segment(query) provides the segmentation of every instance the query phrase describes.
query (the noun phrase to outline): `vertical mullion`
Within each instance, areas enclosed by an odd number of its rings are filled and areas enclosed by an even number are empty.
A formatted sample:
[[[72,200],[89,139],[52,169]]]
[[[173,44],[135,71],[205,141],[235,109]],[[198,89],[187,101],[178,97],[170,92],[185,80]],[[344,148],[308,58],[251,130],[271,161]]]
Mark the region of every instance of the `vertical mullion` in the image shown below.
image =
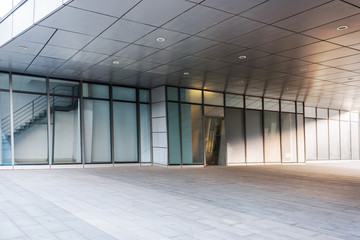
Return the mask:
[[[180,164],[182,168],[183,165],[183,160],[182,143],[182,130],[181,113],[181,106],[180,95],[181,93],[180,88],[177,88],[178,92],[178,112],[179,120],[178,118],[179,124],[179,130],[180,146]]]
[[[299,159],[298,154],[299,156],[298,149],[298,119],[297,102],[295,102],[295,124],[296,140],[296,156],[295,154],[296,158],[296,163],[300,162],[299,161]]]
[[[282,114],[281,101],[279,98],[279,126],[280,142],[280,162],[283,163],[283,143],[282,138],[283,140],[282,131]]]
[[[264,124],[265,120],[264,105],[264,97],[261,98],[262,104],[262,132],[263,148],[263,161],[264,165],[266,163],[265,144],[265,122]]]
[[[50,168],[51,168],[54,154],[53,153],[53,140],[50,149],[50,142],[51,138],[50,134],[51,130],[51,117],[50,106],[50,102],[49,83],[49,79],[47,76],[46,81],[46,90],[47,108],[47,149],[48,163]],[[50,153],[51,151],[51,155]]]
[[[140,166],[141,166],[141,133],[140,116],[140,100],[139,102],[140,93],[139,95],[140,89],[136,89],[136,112],[137,130],[137,160]]]
[[[245,95],[243,95],[243,120],[244,132],[243,130],[245,149],[245,163],[246,165],[248,161],[247,156],[247,143],[246,130],[247,132],[246,127],[246,99]]]

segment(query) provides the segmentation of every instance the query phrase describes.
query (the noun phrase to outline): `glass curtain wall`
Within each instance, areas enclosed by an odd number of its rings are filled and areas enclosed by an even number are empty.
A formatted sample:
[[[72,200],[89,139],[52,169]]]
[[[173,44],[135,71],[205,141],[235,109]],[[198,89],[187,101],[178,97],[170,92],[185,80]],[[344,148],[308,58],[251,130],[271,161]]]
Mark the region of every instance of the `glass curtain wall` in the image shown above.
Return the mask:
[[[352,112],[351,115],[351,147],[352,159],[355,160],[359,160],[359,113],[357,112]]]
[[[344,160],[349,160],[352,158],[351,153],[351,140],[350,121],[350,112],[344,111],[340,111],[340,130],[341,154],[341,159]]]
[[[50,142],[52,164],[81,164],[81,137],[80,110],[79,87],[79,82],[74,82],[51,79],[49,80],[50,102],[50,125]]]
[[[306,149],[306,159],[309,160],[316,160],[317,158],[317,145],[316,116],[315,108],[305,107],[305,129]]]
[[[48,104],[46,92],[46,78],[20,75],[12,75],[13,85],[13,107],[14,141],[14,146],[15,164],[48,164]]]
[[[297,152],[296,121],[296,114],[295,116],[296,109],[295,102],[287,101],[281,101],[281,132],[282,138],[281,136],[282,142],[282,162],[293,162],[291,163],[297,162]]]
[[[329,133],[328,122],[328,111],[327,109],[317,108],[317,134],[318,158],[320,160],[324,160],[329,159],[329,141],[328,137]]]
[[[83,83],[84,111],[84,135],[85,143],[84,141],[85,163],[112,163],[111,152],[110,118],[109,89],[108,85],[91,84]]]
[[[140,134],[140,159],[142,163],[149,163],[152,161],[151,158],[151,142],[150,111],[149,101],[150,99],[150,91],[145,89],[139,89],[138,99],[139,101],[139,112],[140,122],[139,126]]]
[[[10,109],[10,105],[9,82],[9,74],[4,73],[0,73],[0,110],[1,108],[0,115],[0,130],[1,134],[0,157],[0,165],[5,166],[12,165],[11,146],[11,132]]]
[[[297,142],[298,162],[301,163],[305,162],[305,144],[304,125],[304,108],[303,103],[297,102]]]
[[[331,110],[330,108],[329,113],[329,141],[330,159],[333,160],[339,160],[341,159],[340,150],[340,126],[339,119],[340,117],[339,110]]]
[[[265,162],[281,162],[281,157],[280,134],[280,129],[279,100],[269,99],[264,99],[264,144],[265,148],[264,150],[265,158]]]
[[[136,90],[137,89],[132,88],[116,87],[115,86],[112,88],[113,94],[113,121],[114,155],[114,163],[125,162],[138,162],[138,145],[137,118]]]

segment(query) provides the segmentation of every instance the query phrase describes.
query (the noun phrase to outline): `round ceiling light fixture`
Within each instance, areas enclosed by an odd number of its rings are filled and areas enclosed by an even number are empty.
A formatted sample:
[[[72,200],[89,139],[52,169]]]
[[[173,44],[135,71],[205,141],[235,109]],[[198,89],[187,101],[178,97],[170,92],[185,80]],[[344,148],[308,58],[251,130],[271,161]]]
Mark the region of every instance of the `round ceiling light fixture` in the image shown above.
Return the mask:
[[[187,76],[191,74],[189,72],[185,72],[184,71],[183,75]]]
[[[238,57],[240,58],[239,59],[243,60],[247,58],[247,56],[243,55]]]
[[[156,39],[156,41],[162,43],[160,42],[165,42],[165,38],[161,37],[160,37]]]
[[[26,46],[19,46],[18,49],[23,50],[24,50],[24,51],[28,49]]]
[[[309,70],[306,68],[302,68],[301,67],[300,72],[305,72]]]
[[[120,62],[116,60],[115,59],[112,63],[116,65],[119,65],[120,63]]]
[[[335,29],[339,31],[347,30],[349,27],[345,25],[343,25],[338,27]]]

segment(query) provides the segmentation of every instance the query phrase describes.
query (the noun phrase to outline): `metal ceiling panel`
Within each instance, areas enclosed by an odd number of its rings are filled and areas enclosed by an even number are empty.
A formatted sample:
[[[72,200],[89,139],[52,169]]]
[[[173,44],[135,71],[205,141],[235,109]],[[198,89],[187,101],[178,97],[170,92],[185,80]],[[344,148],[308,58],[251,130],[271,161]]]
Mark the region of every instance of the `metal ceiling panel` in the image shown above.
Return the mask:
[[[91,52],[108,55],[111,55],[117,52],[128,45],[128,43],[112,40],[100,38],[99,37],[95,39],[84,48],[82,49],[85,51]]]
[[[40,22],[40,25],[74,32],[88,35],[95,36],[99,34],[107,28],[108,26],[116,21],[116,18],[107,16],[92,12],[82,10],[67,6],[52,14],[53,15]]]
[[[169,47],[165,49],[167,50],[182,53],[191,54],[202,50],[212,46],[216,45],[218,42],[210,40],[204,38],[200,38],[195,36],[192,36]]]
[[[254,7],[264,2],[266,2],[266,0],[243,0],[240,2],[237,0],[220,0],[222,1],[214,0],[207,0],[203,2],[200,4],[204,5],[222,10],[228,12],[235,14],[238,14]]]
[[[79,52],[71,58],[72,61],[76,61],[80,62],[89,63],[95,64],[100,62],[109,56],[107,55],[106,55],[95,53],[83,51],[81,51]]]
[[[60,30],[58,30],[52,37],[48,43],[48,44],[61,47],[70,48],[79,50],[81,49],[91,41],[94,37],[87,35],[71,32]]]
[[[141,45],[162,49],[174,44],[184,39],[189,37],[190,35],[172,31],[160,28],[159,28],[145,36],[134,43]],[[165,39],[163,40],[165,41],[161,41],[161,38]]]
[[[138,22],[152,25],[156,26],[160,26],[164,24],[178,15],[196,5],[190,2],[182,0],[143,0],[133,9],[127,13],[124,17],[124,19],[130,20]],[[161,12],[159,12],[159,6],[161,6]]]
[[[172,30],[190,34],[194,34],[212,26],[222,21],[232,17],[232,15],[221,11],[199,5],[195,7],[175,18],[175,19],[164,25],[164,29],[165,28]],[[205,17],[210,16],[212,17]]]
[[[75,54],[76,54],[77,50],[66,48],[54,46],[48,45],[46,45],[40,53],[39,55],[41,56],[67,60]]]

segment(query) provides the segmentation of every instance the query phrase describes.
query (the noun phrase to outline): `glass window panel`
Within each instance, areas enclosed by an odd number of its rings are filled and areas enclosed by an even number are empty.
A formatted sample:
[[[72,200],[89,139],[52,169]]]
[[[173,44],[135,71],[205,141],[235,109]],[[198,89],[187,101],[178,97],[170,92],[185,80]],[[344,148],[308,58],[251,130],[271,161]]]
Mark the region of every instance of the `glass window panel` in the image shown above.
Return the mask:
[[[169,148],[169,161],[170,165],[176,164],[180,164],[181,163],[181,159],[180,138],[180,133],[179,112],[179,108],[178,103],[174,103],[170,102],[168,104],[168,126]]]
[[[10,40],[11,40],[12,36],[13,24],[13,19],[12,15],[8,17],[2,22],[1,21],[0,28],[0,46],[4,44]]]
[[[9,74],[5,73],[0,73],[0,89],[4,89],[8,90],[9,88]]]
[[[85,148],[85,163],[111,163],[111,157],[110,126],[110,118],[109,103],[108,101],[94,100],[84,99],[84,130],[85,140],[84,144]]]
[[[43,18],[62,5],[62,0],[50,0],[52,1],[46,0],[36,0],[35,3],[35,12],[34,21],[36,22]]]
[[[341,159],[340,154],[340,130],[339,121],[333,120],[329,120],[329,136],[330,154],[330,159],[337,160]]]
[[[224,97],[223,93],[213,92],[208,91],[204,91],[204,104],[213,105],[223,106],[224,104]]]
[[[244,99],[243,95],[227,94],[226,95],[226,106],[230,107],[243,108],[244,108]]]
[[[261,111],[251,110],[246,110],[246,148],[247,156],[246,158],[248,163],[259,163],[264,161],[263,152],[263,134],[262,117],[262,113]]]
[[[7,92],[0,92],[0,125],[1,135],[2,139],[0,147],[0,165],[11,165],[12,163],[11,148],[11,133],[10,112],[10,104],[9,93]]]
[[[24,91],[29,92],[46,93],[46,80],[45,78],[30,76],[18,75],[14,74],[13,76],[12,74],[13,86],[13,90]]]
[[[202,116],[203,116],[202,111],[202,107],[198,105],[181,104],[181,122],[182,150],[183,164],[204,164],[204,155],[203,157],[204,150],[203,143],[204,141],[203,137]]]
[[[174,87],[167,87],[167,99],[170,101],[178,101],[178,88]]]
[[[114,86],[112,87],[113,95],[113,99],[116,100],[132,101],[136,101],[136,90],[135,88],[119,87]]]
[[[114,162],[138,162],[137,129],[137,112],[136,103],[118,102],[113,102],[113,120],[114,142]]]
[[[14,143],[15,159],[15,164],[48,164],[48,138],[47,136],[48,132],[47,103],[47,96],[45,95],[14,93],[13,96]]]
[[[320,119],[327,119],[328,117],[328,109],[317,108],[317,118]]]
[[[335,120],[339,120],[340,119],[339,110],[333,110],[329,109],[329,119]]]
[[[289,113],[282,113],[281,115],[281,119],[282,151],[282,161],[285,162],[297,162],[296,137],[296,118],[295,114]]]
[[[351,147],[352,159],[355,160],[359,160],[359,126],[357,122],[351,122]]]
[[[318,159],[321,160],[329,159],[329,147],[328,130],[329,132],[328,125],[328,120],[324,119],[318,119],[317,122],[317,132],[318,140],[317,138],[318,144]]]
[[[297,102],[297,113],[303,113],[304,111],[303,107],[303,103],[301,102]]]
[[[262,98],[256,97],[250,97],[246,96],[245,99],[246,108],[249,109],[255,109],[262,110]]]
[[[49,90],[51,95],[63,95],[67,96],[78,97],[79,95],[79,82],[74,82],[61,80],[49,79]]]
[[[181,100],[182,102],[197,103],[202,103],[202,91],[200,90],[187,89],[181,88],[180,91]]]
[[[305,138],[304,133],[304,117],[302,114],[298,114],[297,117],[297,135],[298,153],[298,162],[302,162],[301,163],[305,162],[305,146],[304,142]]]
[[[4,17],[5,15],[11,11],[13,6],[12,4],[12,0],[2,0],[1,2],[0,15],[0,19]]]
[[[244,128],[244,110],[242,109],[226,108],[225,111],[226,115],[225,122],[226,137],[227,155],[227,161],[229,165],[241,163],[245,163],[245,151]]]
[[[14,37],[33,25],[34,21],[34,0],[27,0],[24,4],[13,13],[13,24],[14,22],[13,29],[13,37]]]
[[[282,112],[286,112],[295,113],[295,102],[289,101],[281,100],[281,110]]]
[[[204,109],[204,115],[210,117],[224,117],[224,108],[222,107],[213,107],[205,106]]]
[[[276,112],[265,111],[264,114],[264,127],[265,155],[265,162],[281,162],[280,140],[280,125],[279,114],[280,113]]]
[[[317,143],[316,138],[317,140],[316,133],[316,120],[312,118],[305,118],[305,129],[306,149],[306,159],[309,160],[316,160],[317,158]],[[306,114],[306,109],[305,112]]]
[[[150,92],[149,90],[141,89],[139,91],[139,98],[140,102],[144,102],[148,103],[150,98],[149,96]]]
[[[151,161],[151,141],[150,120],[150,109],[149,104],[140,104],[140,133],[141,137],[140,141],[141,147],[141,162],[146,163],[150,163]]]
[[[350,121],[350,112],[346,111],[340,111],[340,120],[343,121]]]
[[[350,122],[342,121],[340,121],[341,143],[341,159],[346,160],[350,160],[351,158],[351,145],[350,126]]]
[[[83,83],[83,97],[96,98],[110,99],[109,98],[109,86],[107,85],[93,84]]]
[[[53,148],[52,152],[53,152],[52,162],[55,164],[64,164],[81,163],[81,146],[80,123],[80,103],[78,98],[61,97],[55,96],[50,97],[51,121],[51,142],[50,144]]]
[[[351,112],[351,121],[355,122],[359,122],[359,112]]]
[[[279,100],[271,99],[264,99],[264,110],[275,111],[279,111]]]
[[[316,118],[316,109],[312,107],[305,107],[305,117],[308,118]]]

